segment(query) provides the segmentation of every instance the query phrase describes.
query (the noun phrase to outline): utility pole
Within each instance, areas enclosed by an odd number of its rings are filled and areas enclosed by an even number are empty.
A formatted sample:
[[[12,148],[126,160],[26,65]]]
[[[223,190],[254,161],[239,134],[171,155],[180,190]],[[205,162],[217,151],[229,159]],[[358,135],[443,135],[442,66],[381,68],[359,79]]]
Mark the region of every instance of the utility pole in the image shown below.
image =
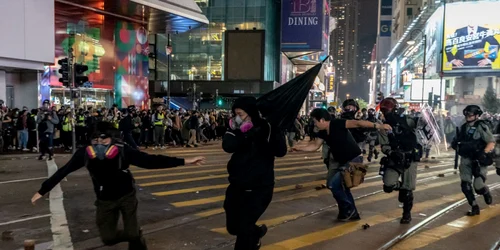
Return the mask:
[[[167,52],[166,50],[167,56],[167,63],[168,61],[167,68],[167,101],[168,109],[170,109],[171,99],[171,76],[170,72],[171,62],[171,55],[172,49],[171,51],[170,37],[170,33],[168,33],[167,36]]]
[[[74,66],[74,58],[73,51],[72,47],[69,47],[68,52],[69,75],[70,81],[70,94],[71,100],[70,104],[71,112],[71,118],[70,120],[72,132],[72,153],[74,154],[76,151],[76,134],[75,127],[76,123],[75,122],[76,118],[75,109],[75,96],[74,91],[75,87]],[[75,37],[75,35],[73,32],[70,34],[69,45],[71,45],[71,41],[74,41]]]

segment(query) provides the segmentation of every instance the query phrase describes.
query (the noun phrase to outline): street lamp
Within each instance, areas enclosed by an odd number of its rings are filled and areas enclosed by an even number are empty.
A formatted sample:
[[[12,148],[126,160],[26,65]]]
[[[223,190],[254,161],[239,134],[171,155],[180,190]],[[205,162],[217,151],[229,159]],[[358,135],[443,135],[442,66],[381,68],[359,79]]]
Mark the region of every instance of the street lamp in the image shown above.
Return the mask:
[[[425,83],[426,63],[426,51],[427,39],[426,35],[423,30],[419,29],[414,29],[410,34],[410,40],[407,41],[408,46],[409,45],[413,45],[417,42],[413,39],[413,36],[415,32],[419,32],[422,34],[423,44],[423,60],[422,79],[422,95],[421,104],[423,107],[424,101],[424,89]]]
[[[348,92],[346,95],[346,99],[349,99],[350,95]]]
[[[347,84],[347,82],[348,81],[344,80],[343,79],[342,84],[346,85],[344,84]]]

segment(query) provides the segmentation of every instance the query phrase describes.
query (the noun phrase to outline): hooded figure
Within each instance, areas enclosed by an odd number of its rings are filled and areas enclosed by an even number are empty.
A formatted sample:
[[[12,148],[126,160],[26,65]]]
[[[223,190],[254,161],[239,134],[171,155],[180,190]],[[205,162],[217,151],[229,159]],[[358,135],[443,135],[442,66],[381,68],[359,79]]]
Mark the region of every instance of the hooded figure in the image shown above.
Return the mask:
[[[226,214],[226,223],[227,231],[231,234],[237,236],[235,249],[258,249],[260,245],[260,239],[267,233],[266,225],[257,226],[256,222],[269,205],[272,199],[274,184],[274,157],[284,157],[287,149],[284,135],[276,128],[271,126],[266,120],[262,119],[257,108],[256,99],[252,97],[241,97],[235,101],[232,110],[234,116],[229,123],[230,127],[224,136],[222,146],[225,152],[233,154],[227,166],[230,184],[226,191],[224,206]]]

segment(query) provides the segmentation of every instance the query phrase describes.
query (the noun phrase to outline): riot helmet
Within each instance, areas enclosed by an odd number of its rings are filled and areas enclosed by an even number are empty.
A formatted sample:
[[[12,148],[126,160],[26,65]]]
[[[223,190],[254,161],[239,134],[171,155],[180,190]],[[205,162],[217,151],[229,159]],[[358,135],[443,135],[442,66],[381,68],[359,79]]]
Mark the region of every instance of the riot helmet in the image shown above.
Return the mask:
[[[390,97],[383,99],[380,103],[380,110],[384,115],[387,113],[395,112],[399,108],[399,104],[398,103],[394,98]]]
[[[342,105],[343,109],[341,117],[345,119],[353,119],[355,118],[355,114],[358,112],[359,108],[359,104],[353,99],[348,99],[344,101]],[[352,108],[353,106],[354,108],[354,109]]]
[[[467,117],[467,116],[478,115],[476,116],[480,116],[484,113],[478,105],[468,105],[463,111],[463,115]]]

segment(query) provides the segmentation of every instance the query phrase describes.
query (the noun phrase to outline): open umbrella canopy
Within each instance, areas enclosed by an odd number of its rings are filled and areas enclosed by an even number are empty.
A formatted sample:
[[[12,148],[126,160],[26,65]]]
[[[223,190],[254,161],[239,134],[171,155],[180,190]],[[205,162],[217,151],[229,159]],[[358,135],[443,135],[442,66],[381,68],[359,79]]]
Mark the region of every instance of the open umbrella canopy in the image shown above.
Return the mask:
[[[297,117],[304,102],[305,101],[322,66],[321,62],[304,73],[275,89],[260,97],[257,101],[258,108],[262,115],[271,125],[276,126],[282,129],[286,129],[292,125]]]

